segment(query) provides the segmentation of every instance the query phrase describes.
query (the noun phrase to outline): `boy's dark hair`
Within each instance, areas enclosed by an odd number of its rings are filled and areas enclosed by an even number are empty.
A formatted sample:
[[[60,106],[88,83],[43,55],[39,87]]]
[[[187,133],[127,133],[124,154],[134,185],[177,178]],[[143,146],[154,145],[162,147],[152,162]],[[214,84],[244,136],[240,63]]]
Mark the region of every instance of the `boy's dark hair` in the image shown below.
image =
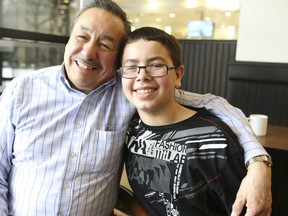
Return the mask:
[[[91,8],[96,8],[103,9],[113,14],[121,19],[123,23],[126,34],[130,33],[131,31],[131,22],[128,20],[127,15],[114,1],[110,0],[94,0],[90,1],[77,13],[73,21],[72,26],[73,27],[75,23],[78,19],[81,14],[87,10]]]
[[[162,30],[154,27],[144,27],[137,29],[129,34],[125,36],[125,37],[122,42],[119,51],[118,64],[119,68],[121,65],[123,54],[124,49],[126,45],[141,39],[148,41],[156,41],[162,44],[168,51],[171,57],[174,66],[179,66],[182,64],[181,55],[181,49],[179,44],[177,40],[174,36],[169,34]],[[139,52],[141,52],[140,49]]]

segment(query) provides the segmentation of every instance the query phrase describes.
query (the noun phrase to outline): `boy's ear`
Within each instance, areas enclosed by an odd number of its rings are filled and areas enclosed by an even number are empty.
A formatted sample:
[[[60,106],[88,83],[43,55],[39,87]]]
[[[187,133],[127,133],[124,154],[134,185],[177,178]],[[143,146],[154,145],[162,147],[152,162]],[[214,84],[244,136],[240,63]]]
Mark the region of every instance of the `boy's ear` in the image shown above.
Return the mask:
[[[184,75],[184,65],[181,65],[175,69],[176,75],[175,84],[175,88],[180,88],[182,84],[181,82]]]

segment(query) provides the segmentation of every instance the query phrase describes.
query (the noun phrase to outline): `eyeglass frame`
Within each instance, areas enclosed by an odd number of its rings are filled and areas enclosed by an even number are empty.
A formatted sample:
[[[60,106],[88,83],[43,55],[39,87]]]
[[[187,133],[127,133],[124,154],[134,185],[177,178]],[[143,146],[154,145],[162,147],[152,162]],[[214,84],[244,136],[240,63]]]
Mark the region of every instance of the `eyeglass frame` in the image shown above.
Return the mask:
[[[126,66],[120,67],[117,71],[119,74],[120,72],[121,77],[127,79],[133,79],[137,78],[138,74],[139,76],[140,70],[144,68],[145,70],[146,75],[149,77],[155,78],[160,77],[162,77],[168,75],[169,70],[172,70],[177,68],[177,66],[169,66],[165,64],[150,64],[152,65],[142,66]],[[165,65],[166,69],[166,73],[165,73],[162,75],[151,76],[150,72],[147,69],[147,67],[151,67],[154,66],[159,66],[164,67]],[[135,77],[127,77],[123,76],[123,68],[129,68],[129,67],[131,68],[136,67],[134,68],[138,68],[138,71],[135,73]]]

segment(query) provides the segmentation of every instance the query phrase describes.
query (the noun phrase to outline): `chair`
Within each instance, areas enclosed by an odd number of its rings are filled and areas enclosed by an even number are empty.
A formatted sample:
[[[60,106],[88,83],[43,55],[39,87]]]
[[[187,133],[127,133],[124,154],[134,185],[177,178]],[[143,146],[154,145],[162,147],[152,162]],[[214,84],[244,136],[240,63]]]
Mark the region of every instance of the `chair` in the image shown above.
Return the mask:
[[[114,213],[113,211],[114,216],[149,216],[149,215],[146,211],[135,199],[131,190],[126,187],[122,185],[120,185],[119,189],[119,193],[118,200],[114,209]]]

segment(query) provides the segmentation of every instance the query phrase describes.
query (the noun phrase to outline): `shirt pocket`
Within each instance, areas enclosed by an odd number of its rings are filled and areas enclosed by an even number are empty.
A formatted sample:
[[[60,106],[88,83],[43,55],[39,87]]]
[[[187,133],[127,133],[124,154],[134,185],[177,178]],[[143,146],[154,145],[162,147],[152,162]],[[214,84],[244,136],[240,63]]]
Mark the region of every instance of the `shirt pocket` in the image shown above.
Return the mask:
[[[110,172],[117,171],[122,161],[124,141],[126,130],[127,129],[121,129],[123,130],[113,131],[99,131],[99,130],[95,132],[95,141],[96,141],[92,146],[91,152],[89,154],[91,167],[91,171],[94,172]]]

